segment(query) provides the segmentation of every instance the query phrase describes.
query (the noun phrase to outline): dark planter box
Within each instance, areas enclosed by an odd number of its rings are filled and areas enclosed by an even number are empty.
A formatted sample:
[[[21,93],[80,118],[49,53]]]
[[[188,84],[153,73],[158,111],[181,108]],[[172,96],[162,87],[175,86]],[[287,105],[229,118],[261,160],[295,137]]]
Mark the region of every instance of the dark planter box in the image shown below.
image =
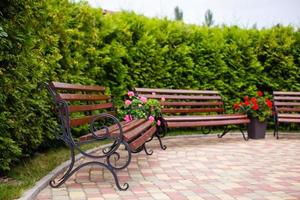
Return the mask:
[[[261,122],[256,118],[251,118],[248,127],[248,134],[249,138],[254,139],[264,139],[265,137],[267,125],[267,122]]]

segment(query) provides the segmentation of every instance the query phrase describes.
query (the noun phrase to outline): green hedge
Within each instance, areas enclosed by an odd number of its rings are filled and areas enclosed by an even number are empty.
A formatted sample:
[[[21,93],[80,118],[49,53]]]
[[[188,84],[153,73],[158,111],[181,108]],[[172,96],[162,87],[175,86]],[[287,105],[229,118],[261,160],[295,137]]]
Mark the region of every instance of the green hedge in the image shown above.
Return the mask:
[[[88,84],[96,84],[108,86],[113,94],[120,102],[127,90],[137,86],[141,87],[215,89],[220,90],[228,104],[228,109],[236,101],[245,95],[250,95],[255,93],[258,88],[266,91],[279,90],[300,90],[300,29],[279,26],[260,30],[226,26],[209,28],[204,26],[188,25],[181,22],[164,19],[151,19],[131,13],[118,13],[103,15],[101,9],[90,8],[86,3],[71,3],[66,0],[48,0],[42,1],[26,0],[5,0],[1,2],[0,49],[0,171],[7,171],[13,162],[30,155],[39,149],[51,146],[55,137],[52,129],[56,124],[50,109],[49,99],[45,91],[39,92],[37,88],[39,83],[53,80],[66,82]]]

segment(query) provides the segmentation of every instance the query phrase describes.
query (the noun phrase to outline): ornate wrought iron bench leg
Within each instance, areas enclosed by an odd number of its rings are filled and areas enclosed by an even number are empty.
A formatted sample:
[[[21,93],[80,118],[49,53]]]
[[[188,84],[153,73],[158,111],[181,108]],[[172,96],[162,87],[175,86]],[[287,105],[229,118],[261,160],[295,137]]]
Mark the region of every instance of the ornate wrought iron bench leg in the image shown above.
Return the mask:
[[[152,155],[154,153],[152,152],[154,151],[150,150],[147,149],[145,144],[144,143],[143,148],[144,150],[147,155]]]
[[[221,138],[229,132],[231,130],[227,127],[229,126],[225,126],[225,128],[222,134],[220,135],[221,134],[216,135],[219,137],[217,138]]]
[[[244,131],[243,132],[242,127],[240,127],[240,130],[245,141],[248,141],[249,139],[248,135],[246,138]]]
[[[275,127],[273,135],[276,136],[276,139],[279,139],[279,126],[277,122],[275,122]]]
[[[160,137],[159,133],[156,132],[155,134],[159,141],[159,142],[161,149],[166,150],[167,148],[167,147],[165,144],[164,146],[161,139],[161,135]]]
[[[72,170],[74,166],[75,161],[75,157],[74,146],[72,149],[70,146],[71,154],[71,163],[69,165],[68,169],[64,174],[58,181],[58,183],[56,183],[56,182],[53,178],[49,183],[51,187],[56,188],[60,187],[70,176],[71,173],[71,175],[75,172],[72,172]]]
[[[124,183],[122,187],[120,184],[118,178],[115,172],[112,167],[110,167],[107,165],[103,163],[96,161],[90,161],[92,162],[87,162],[80,165],[71,171],[67,174],[64,175],[64,177],[59,183],[55,185],[55,181],[53,180],[50,181],[50,186],[56,188],[60,186],[69,178],[76,172],[82,168],[89,165],[99,165],[109,170],[113,176],[116,185],[119,190],[127,190],[129,186],[129,184],[128,183]]]

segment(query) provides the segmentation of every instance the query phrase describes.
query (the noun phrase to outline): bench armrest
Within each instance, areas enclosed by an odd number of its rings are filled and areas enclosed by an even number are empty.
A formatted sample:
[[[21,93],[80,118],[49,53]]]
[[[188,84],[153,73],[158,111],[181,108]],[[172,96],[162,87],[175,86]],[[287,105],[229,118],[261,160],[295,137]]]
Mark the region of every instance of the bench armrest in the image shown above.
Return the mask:
[[[119,131],[119,133],[113,138],[117,138],[118,140],[122,140],[123,138],[123,130],[121,125],[118,119],[114,116],[110,114],[106,113],[101,113],[103,114],[100,114],[93,119],[90,124],[90,132],[93,136],[95,138],[99,140],[105,139],[107,138],[111,138],[112,136],[109,130],[109,126],[103,125],[99,128],[105,130],[105,133],[100,135],[100,136],[95,133],[95,132],[100,129],[96,127],[96,122],[98,122],[105,119],[109,119],[112,120],[113,124],[116,126]]]

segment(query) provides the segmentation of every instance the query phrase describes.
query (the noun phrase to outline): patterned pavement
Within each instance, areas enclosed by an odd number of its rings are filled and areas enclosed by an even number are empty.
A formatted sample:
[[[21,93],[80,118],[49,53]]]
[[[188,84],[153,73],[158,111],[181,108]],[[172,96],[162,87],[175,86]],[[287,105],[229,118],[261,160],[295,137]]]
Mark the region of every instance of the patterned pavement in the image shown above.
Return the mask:
[[[266,139],[244,141],[240,134],[228,135],[221,139],[216,138],[216,136],[192,136],[163,138],[163,142],[168,146],[167,150],[161,150],[157,141],[152,141],[147,145],[155,152],[149,157],[143,152],[133,155],[131,163],[127,169],[117,172],[121,183],[128,182],[130,186],[127,191],[118,191],[115,186],[111,175],[105,170],[94,166],[81,169],[69,181],[59,188],[55,189],[48,186],[37,195],[37,200],[51,199],[56,200],[92,200],[115,199],[129,200],[133,199],[144,200],[156,199],[161,200],[174,199],[179,200],[183,199],[200,200],[231,200],[235,199],[242,200],[260,200],[264,199],[275,200],[293,200],[300,199],[300,134],[282,135],[278,141],[269,134]]]

